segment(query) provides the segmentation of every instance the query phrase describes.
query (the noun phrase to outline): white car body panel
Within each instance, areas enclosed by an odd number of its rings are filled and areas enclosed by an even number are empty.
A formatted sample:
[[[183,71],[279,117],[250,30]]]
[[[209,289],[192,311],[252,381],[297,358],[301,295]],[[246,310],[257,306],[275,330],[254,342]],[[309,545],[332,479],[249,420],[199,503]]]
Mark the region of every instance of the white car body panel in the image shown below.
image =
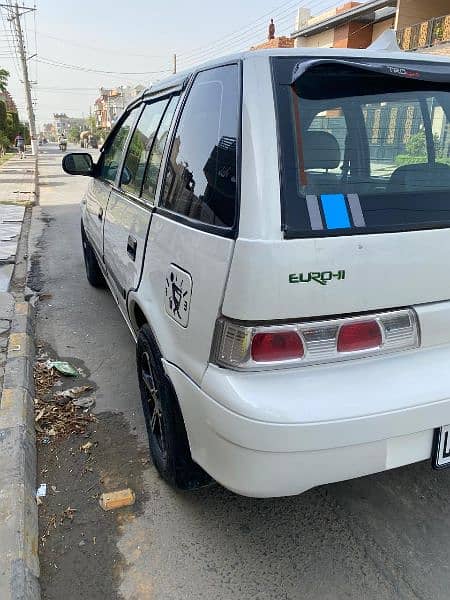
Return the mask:
[[[112,190],[110,195],[104,223],[104,253],[106,270],[108,277],[116,288],[122,306],[126,309],[126,295],[124,296],[123,290],[127,292],[138,287],[145,250],[146,239],[151,216],[151,208],[138,203],[127,197],[118,190]],[[134,261],[128,253],[127,248],[130,236],[136,243],[136,253]]]
[[[223,306],[223,313],[230,318],[256,320],[291,319],[344,314],[446,300],[450,298],[450,282],[443,274],[447,271],[448,259],[442,248],[450,246],[450,229],[417,231],[309,239],[282,240],[237,240]],[[289,274],[337,271],[345,269],[345,280],[333,279],[322,285],[314,281],[303,283],[289,283]]]
[[[202,390],[178,368],[165,362],[165,369],[176,389],[185,420],[193,458],[221,484],[235,492],[247,496],[272,497],[298,494],[314,486],[357,477],[427,459],[431,454],[434,426],[450,416],[450,400],[419,406],[411,410],[393,411],[371,416],[361,415],[359,419],[330,420],[313,423],[282,424],[250,419],[229,410]],[[324,392],[328,401],[340,396],[341,389],[336,386],[331,390]],[[262,384],[258,389],[268,401],[270,391]],[[270,395],[273,404],[283,402],[283,397]],[[275,373],[271,377],[282,377],[287,374]],[[215,381],[223,385],[223,376]],[[251,379],[257,374],[248,374]],[[355,386],[355,392],[361,389]]]
[[[197,230],[155,213],[152,218],[142,278],[137,294],[131,294],[129,301],[131,305],[136,301],[149,319],[163,356],[168,360],[180,366],[193,380],[200,382],[208,364],[215,322],[219,314],[232,253],[234,245],[234,240],[222,237]],[[189,274],[192,280],[192,287],[188,325],[184,327],[167,313],[165,305],[166,280],[170,275],[172,263]]]
[[[85,229],[93,246],[99,257],[103,258],[103,219],[107,208],[111,187],[109,184],[97,179],[92,179],[90,183],[87,191],[83,200],[84,209],[83,210],[83,221]]]

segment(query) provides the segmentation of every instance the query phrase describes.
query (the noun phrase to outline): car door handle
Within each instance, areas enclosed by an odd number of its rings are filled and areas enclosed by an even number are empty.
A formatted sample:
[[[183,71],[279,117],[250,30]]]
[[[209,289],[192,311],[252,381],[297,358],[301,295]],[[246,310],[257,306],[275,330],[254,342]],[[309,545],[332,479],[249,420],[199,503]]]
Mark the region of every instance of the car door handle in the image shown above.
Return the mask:
[[[103,219],[103,209],[101,206],[98,211],[98,219],[101,220]]]
[[[134,262],[136,257],[137,241],[133,236],[129,235],[127,245],[127,254]]]

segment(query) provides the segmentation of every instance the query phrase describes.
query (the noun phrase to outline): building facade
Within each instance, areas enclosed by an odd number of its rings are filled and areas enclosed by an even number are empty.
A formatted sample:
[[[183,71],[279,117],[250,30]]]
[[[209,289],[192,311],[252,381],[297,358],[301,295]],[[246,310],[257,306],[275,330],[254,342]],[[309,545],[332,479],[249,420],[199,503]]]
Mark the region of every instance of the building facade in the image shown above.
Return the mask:
[[[115,88],[108,89],[104,88],[100,88],[100,94],[94,105],[94,112],[96,120],[96,126],[100,129],[110,129],[114,124],[125,108],[131,101],[143,92],[144,86],[139,85],[137,86],[122,86]]]
[[[319,15],[312,15],[310,9],[300,8],[298,12],[296,28],[291,37],[296,47],[303,47],[365,48],[378,38],[386,29],[396,29],[400,47],[405,50],[429,52],[450,55],[450,0],[370,0],[366,3],[350,2]]]

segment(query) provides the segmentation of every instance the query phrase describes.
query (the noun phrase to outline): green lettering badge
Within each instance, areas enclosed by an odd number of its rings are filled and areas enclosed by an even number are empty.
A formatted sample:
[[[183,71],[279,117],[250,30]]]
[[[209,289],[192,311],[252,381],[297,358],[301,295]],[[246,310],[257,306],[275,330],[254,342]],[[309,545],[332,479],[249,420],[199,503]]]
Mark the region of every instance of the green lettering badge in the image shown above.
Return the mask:
[[[329,270],[320,272],[298,273],[290,273],[288,279],[290,283],[307,283],[314,282],[320,285],[324,286],[333,280],[337,280],[339,281],[344,280],[346,275],[345,270],[339,270],[335,272]]]

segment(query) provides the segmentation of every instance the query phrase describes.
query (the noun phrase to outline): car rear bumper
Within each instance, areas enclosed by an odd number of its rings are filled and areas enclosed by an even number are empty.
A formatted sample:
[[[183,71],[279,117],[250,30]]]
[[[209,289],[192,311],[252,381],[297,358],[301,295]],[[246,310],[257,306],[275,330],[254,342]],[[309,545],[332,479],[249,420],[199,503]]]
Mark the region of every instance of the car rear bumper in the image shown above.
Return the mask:
[[[443,368],[450,360],[450,347],[373,360],[363,360],[347,364],[284,372],[256,373],[241,374],[209,366],[201,388],[175,366],[166,363],[165,368],[175,387],[186,424],[193,457],[210,475],[227,488],[244,495],[262,497],[293,495],[318,485],[357,477],[430,458],[435,427],[450,423],[450,375]],[[312,376],[316,383],[314,395],[311,394]],[[326,385],[327,376],[332,376],[333,386]],[[353,385],[348,385],[348,373],[352,373]],[[290,413],[286,412],[286,406],[291,406]],[[374,388],[373,377],[378,383]]]

